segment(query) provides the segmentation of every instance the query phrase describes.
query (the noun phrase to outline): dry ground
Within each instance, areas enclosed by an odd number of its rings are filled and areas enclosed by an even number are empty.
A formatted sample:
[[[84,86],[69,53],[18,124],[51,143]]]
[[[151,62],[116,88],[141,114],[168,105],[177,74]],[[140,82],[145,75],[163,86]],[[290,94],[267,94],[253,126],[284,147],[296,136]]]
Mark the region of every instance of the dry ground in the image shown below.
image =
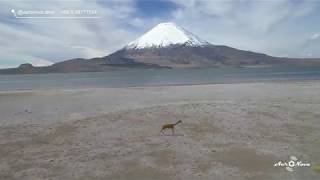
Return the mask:
[[[85,180],[89,179],[142,180],[170,179],[174,180],[217,179],[243,179],[272,180],[299,179],[308,180],[319,179],[320,173],[309,167],[294,168],[294,172],[287,172],[284,167],[272,167],[275,162],[289,160],[289,155],[294,155],[301,161],[311,163],[314,167],[320,164],[320,95],[319,82],[310,83],[266,84],[248,84],[212,85],[173,87],[129,88],[126,92],[134,92],[132,96],[127,94],[122,98],[137,99],[137,104],[126,104],[124,109],[118,109],[108,112],[111,106],[106,106],[106,113],[87,117],[64,120],[55,120],[45,123],[21,120],[21,124],[16,118],[12,123],[3,120],[0,129],[0,179],[21,179],[25,180],[48,179],[66,179]],[[78,92],[68,91],[68,97],[84,102],[83,98],[90,103],[105,98],[96,95],[112,91],[112,97],[114,101],[109,101],[105,104],[115,104],[121,100],[113,90],[99,89],[94,96],[84,97]],[[24,105],[20,111],[13,108],[12,118],[26,116],[37,117],[37,102],[27,102],[31,105]],[[176,127],[176,134],[171,136],[171,131],[167,131],[163,136],[159,134],[162,124],[175,122],[180,119],[184,122]],[[17,94],[30,98],[30,95],[21,95],[27,92],[1,93],[0,98],[23,104],[25,102],[16,98]],[[61,97],[64,92],[58,92],[44,93],[46,98]],[[147,99],[156,93],[162,94],[162,98],[156,99]],[[65,104],[71,100],[67,98],[60,103]],[[41,93],[33,96],[45,96]],[[6,119],[10,117],[6,111]],[[55,116],[51,119],[60,119]],[[119,89],[120,94],[123,90]]]

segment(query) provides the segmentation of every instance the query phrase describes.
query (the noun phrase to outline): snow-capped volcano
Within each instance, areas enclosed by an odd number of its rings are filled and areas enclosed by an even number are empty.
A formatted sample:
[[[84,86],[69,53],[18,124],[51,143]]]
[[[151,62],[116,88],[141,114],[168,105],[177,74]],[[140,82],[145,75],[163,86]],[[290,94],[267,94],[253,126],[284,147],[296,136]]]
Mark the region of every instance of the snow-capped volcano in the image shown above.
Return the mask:
[[[122,68],[197,68],[220,67],[231,66],[235,67],[250,66],[270,65],[274,66],[279,65],[299,65],[303,64],[310,65],[320,65],[320,59],[314,59],[306,61],[301,61],[304,59],[294,59],[273,57],[265,54],[241,50],[222,45],[213,45],[173,23],[161,23],[156,26],[136,40],[115,52],[103,57],[89,59],[84,59],[78,58],[56,63],[50,66],[42,67],[35,67],[31,65],[23,65],[17,68],[6,69],[0,70],[0,74],[38,73],[67,72],[96,72],[107,71]]]
[[[153,48],[159,48],[166,47],[172,45],[183,44],[189,46],[202,46],[209,45],[209,43],[208,42],[201,39],[195,35],[189,32],[183,28],[171,22],[167,22],[165,23],[161,23],[157,25],[139,38],[125,46],[126,49],[132,49]]]

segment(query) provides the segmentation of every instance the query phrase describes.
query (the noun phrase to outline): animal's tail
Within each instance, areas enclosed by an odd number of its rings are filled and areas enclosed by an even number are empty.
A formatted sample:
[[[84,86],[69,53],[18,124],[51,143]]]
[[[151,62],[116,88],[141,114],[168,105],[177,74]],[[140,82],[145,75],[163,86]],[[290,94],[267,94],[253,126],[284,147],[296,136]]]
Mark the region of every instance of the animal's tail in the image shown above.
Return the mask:
[[[160,134],[162,134],[164,129],[165,128],[162,128],[159,133]]]

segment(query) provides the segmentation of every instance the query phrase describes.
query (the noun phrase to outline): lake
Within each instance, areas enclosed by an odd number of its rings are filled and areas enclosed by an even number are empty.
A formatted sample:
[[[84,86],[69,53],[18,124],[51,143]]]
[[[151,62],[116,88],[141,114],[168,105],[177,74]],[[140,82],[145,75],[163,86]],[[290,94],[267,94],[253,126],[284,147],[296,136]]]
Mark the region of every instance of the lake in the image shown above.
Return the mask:
[[[31,89],[35,90],[40,89],[62,89],[85,88],[114,87],[112,88],[123,87],[146,86],[179,85],[192,84],[208,84],[231,83],[243,83],[277,81],[300,80],[320,80],[320,67],[266,67],[264,68],[219,68],[197,69],[138,69],[122,70],[106,72],[101,72],[54,74],[35,74],[13,75],[0,75],[0,90],[27,90]]]

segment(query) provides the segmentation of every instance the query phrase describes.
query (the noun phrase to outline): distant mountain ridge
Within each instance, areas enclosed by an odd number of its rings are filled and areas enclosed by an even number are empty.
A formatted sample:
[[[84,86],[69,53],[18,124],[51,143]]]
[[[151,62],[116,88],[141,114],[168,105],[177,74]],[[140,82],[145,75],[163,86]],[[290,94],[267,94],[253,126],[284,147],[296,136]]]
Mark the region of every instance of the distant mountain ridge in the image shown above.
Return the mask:
[[[320,65],[320,59],[308,59],[286,58],[275,57],[260,53],[241,50],[226,46],[220,45],[213,45],[173,23],[168,22],[159,24],[134,41],[129,43],[121,49],[107,56],[99,58],[85,59],[80,58],[64,61],[45,67],[34,67],[30,64],[26,64],[22,65],[17,68],[4,69],[0,70],[0,74],[12,74],[35,73],[57,73],[80,72],[98,72],[114,70],[121,68],[202,68],[228,66],[240,67],[249,66],[264,66],[293,65],[303,66],[316,65]]]

